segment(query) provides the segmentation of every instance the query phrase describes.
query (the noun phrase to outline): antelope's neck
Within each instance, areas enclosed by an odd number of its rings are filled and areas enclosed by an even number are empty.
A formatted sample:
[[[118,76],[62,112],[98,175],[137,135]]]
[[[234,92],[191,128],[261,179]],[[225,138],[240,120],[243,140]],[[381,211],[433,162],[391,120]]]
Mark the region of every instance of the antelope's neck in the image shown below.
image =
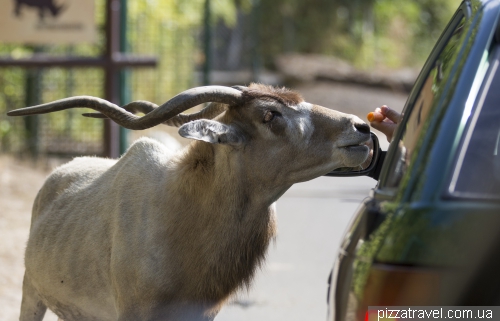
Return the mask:
[[[274,200],[252,182],[246,179],[248,175],[241,166],[239,160],[232,159],[230,154],[221,151],[207,143],[195,143],[184,155],[180,164],[179,187],[184,205],[184,209],[175,212],[183,214],[178,220],[190,221],[181,227],[171,231],[171,238],[190,240],[182,244],[180,255],[186,280],[183,286],[186,294],[196,292],[199,299],[221,301],[236,289],[249,284],[256,269],[262,261],[270,241],[276,236]],[[200,275],[192,285],[186,278],[190,275]],[[178,202],[176,206],[182,206]]]
[[[257,209],[268,208],[291,186],[276,186],[275,182],[269,182],[258,177],[253,168],[245,167],[244,153],[232,151],[230,147],[210,144],[205,142],[195,141],[186,149],[178,162],[182,180],[187,184],[191,185],[190,191],[197,199],[208,197],[212,200],[217,200],[217,204],[227,203],[232,209],[239,202],[242,207],[238,209]]]

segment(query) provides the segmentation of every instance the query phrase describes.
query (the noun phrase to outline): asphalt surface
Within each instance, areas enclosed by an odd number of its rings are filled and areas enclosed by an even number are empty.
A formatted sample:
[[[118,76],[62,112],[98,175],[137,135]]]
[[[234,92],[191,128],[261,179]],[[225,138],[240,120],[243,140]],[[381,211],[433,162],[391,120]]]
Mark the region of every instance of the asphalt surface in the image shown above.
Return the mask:
[[[219,321],[240,320],[257,320],[261,321],[272,320],[302,321],[307,320],[325,320],[327,310],[326,299],[328,275],[333,264],[341,238],[347,227],[356,208],[374,186],[376,182],[370,178],[340,178],[322,177],[311,181],[294,185],[277,203],[278,217],[278,236],[275,243],[270,249],[265,266],[260,270],[250,291],[241,293],[228,305],[224,307],[215,320]]]

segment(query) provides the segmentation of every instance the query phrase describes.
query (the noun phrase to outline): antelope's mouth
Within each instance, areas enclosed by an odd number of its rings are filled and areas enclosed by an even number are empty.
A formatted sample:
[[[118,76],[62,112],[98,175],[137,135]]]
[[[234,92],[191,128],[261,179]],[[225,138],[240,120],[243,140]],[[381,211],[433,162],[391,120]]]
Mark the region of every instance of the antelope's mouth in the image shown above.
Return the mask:
[[[371,161],[373,154],[373,145],[370,139],[359,143],[347,145],[340,147],[348,156],[352,160],[358,158],[359,162],[352,164],[354,166],[346,166],[342,168],[336,169],[339,171],[355,171],[364,169],[368,167]]]
[[[369,149],[369,145],[368,147],[367,142],[363,142],[365,143],[362,143],[354,145],[349,145],[341,147],[342,148],[349,150],[365,150]]]
[[[348,152],[367,152],[371,150],[372,146],[370,139],[354,144],[351,144],[339,147],[342,149]]]
[[[361,141],[358,140],[358,142],[352,144],[348,144],[343,146],[340,146],[340,148],[350,149],[354,148],[354,149],[366,147],[370,149],[371,149],[372,144],[371,143],[371,137],[368,136],[367,138]]]

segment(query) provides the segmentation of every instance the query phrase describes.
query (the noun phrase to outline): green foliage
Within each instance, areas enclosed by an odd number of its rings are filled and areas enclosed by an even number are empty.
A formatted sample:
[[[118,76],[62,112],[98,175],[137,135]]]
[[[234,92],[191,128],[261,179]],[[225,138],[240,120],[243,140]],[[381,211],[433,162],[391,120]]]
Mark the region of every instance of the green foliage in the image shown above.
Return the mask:
[[[137,70],[132,73],[132,100],[142,99],[161,104],[179,92],[197,84],[193,78],[194,68],[204,60],[202,46],[199,42],[203,19],[204,0],[193,0],[189,1],[177,0],[150,0],[148,1],[128,1],[128,9],[127,40],[129,44],[129,51],[138,54],[155,54],[159,59],[159,66],[154,70]],[[223,19],[228,25],[235,24],[236,14],[235,3],[231,0],[217,0],[212,2],[211,8],[214,19]]]
[[[19,137],[24,137],[24,128],[21,119],[9,120],[2,116],[8,110],[13,109],[12,106],[18,106],[22,105],[24,95],[23,91],[24,87],[19,85],[22,84],[24,80],[24,74],[22,70],[18,68],[12,68],[6,69],[0,71],[0,126],[0,147],[5,150],[14,148],[20,144]],[[11,135],[14,133],[18,133],[21,135]]]
[[[261,28],[263,53],[268,63],[272,62],[274,56],[284,51],[296,51],[306,53],[319,53],[337,56],[364,68],[385,67],[420,66],[426,57],[459,3],[454,0],[429,0],[407,1],[381,0],[337,0],[333,1],[319,0],[269,0],[261,2],[262,21]],[[272,34],[267,30],[273,30]]]

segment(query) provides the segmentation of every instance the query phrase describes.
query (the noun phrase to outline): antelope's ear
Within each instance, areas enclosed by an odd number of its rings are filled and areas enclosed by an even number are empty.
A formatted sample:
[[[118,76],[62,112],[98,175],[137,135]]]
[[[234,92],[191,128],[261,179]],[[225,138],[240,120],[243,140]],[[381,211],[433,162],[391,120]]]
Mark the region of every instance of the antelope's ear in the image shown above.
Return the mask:
[[[178,131],[181,136],[186,138],[204,141],[214,144],[226,144],[236,146],[242,144],[245,139],[243,134],[233,126],[224,124],[213,120],[203,119],[192,121],[181,126]]]

